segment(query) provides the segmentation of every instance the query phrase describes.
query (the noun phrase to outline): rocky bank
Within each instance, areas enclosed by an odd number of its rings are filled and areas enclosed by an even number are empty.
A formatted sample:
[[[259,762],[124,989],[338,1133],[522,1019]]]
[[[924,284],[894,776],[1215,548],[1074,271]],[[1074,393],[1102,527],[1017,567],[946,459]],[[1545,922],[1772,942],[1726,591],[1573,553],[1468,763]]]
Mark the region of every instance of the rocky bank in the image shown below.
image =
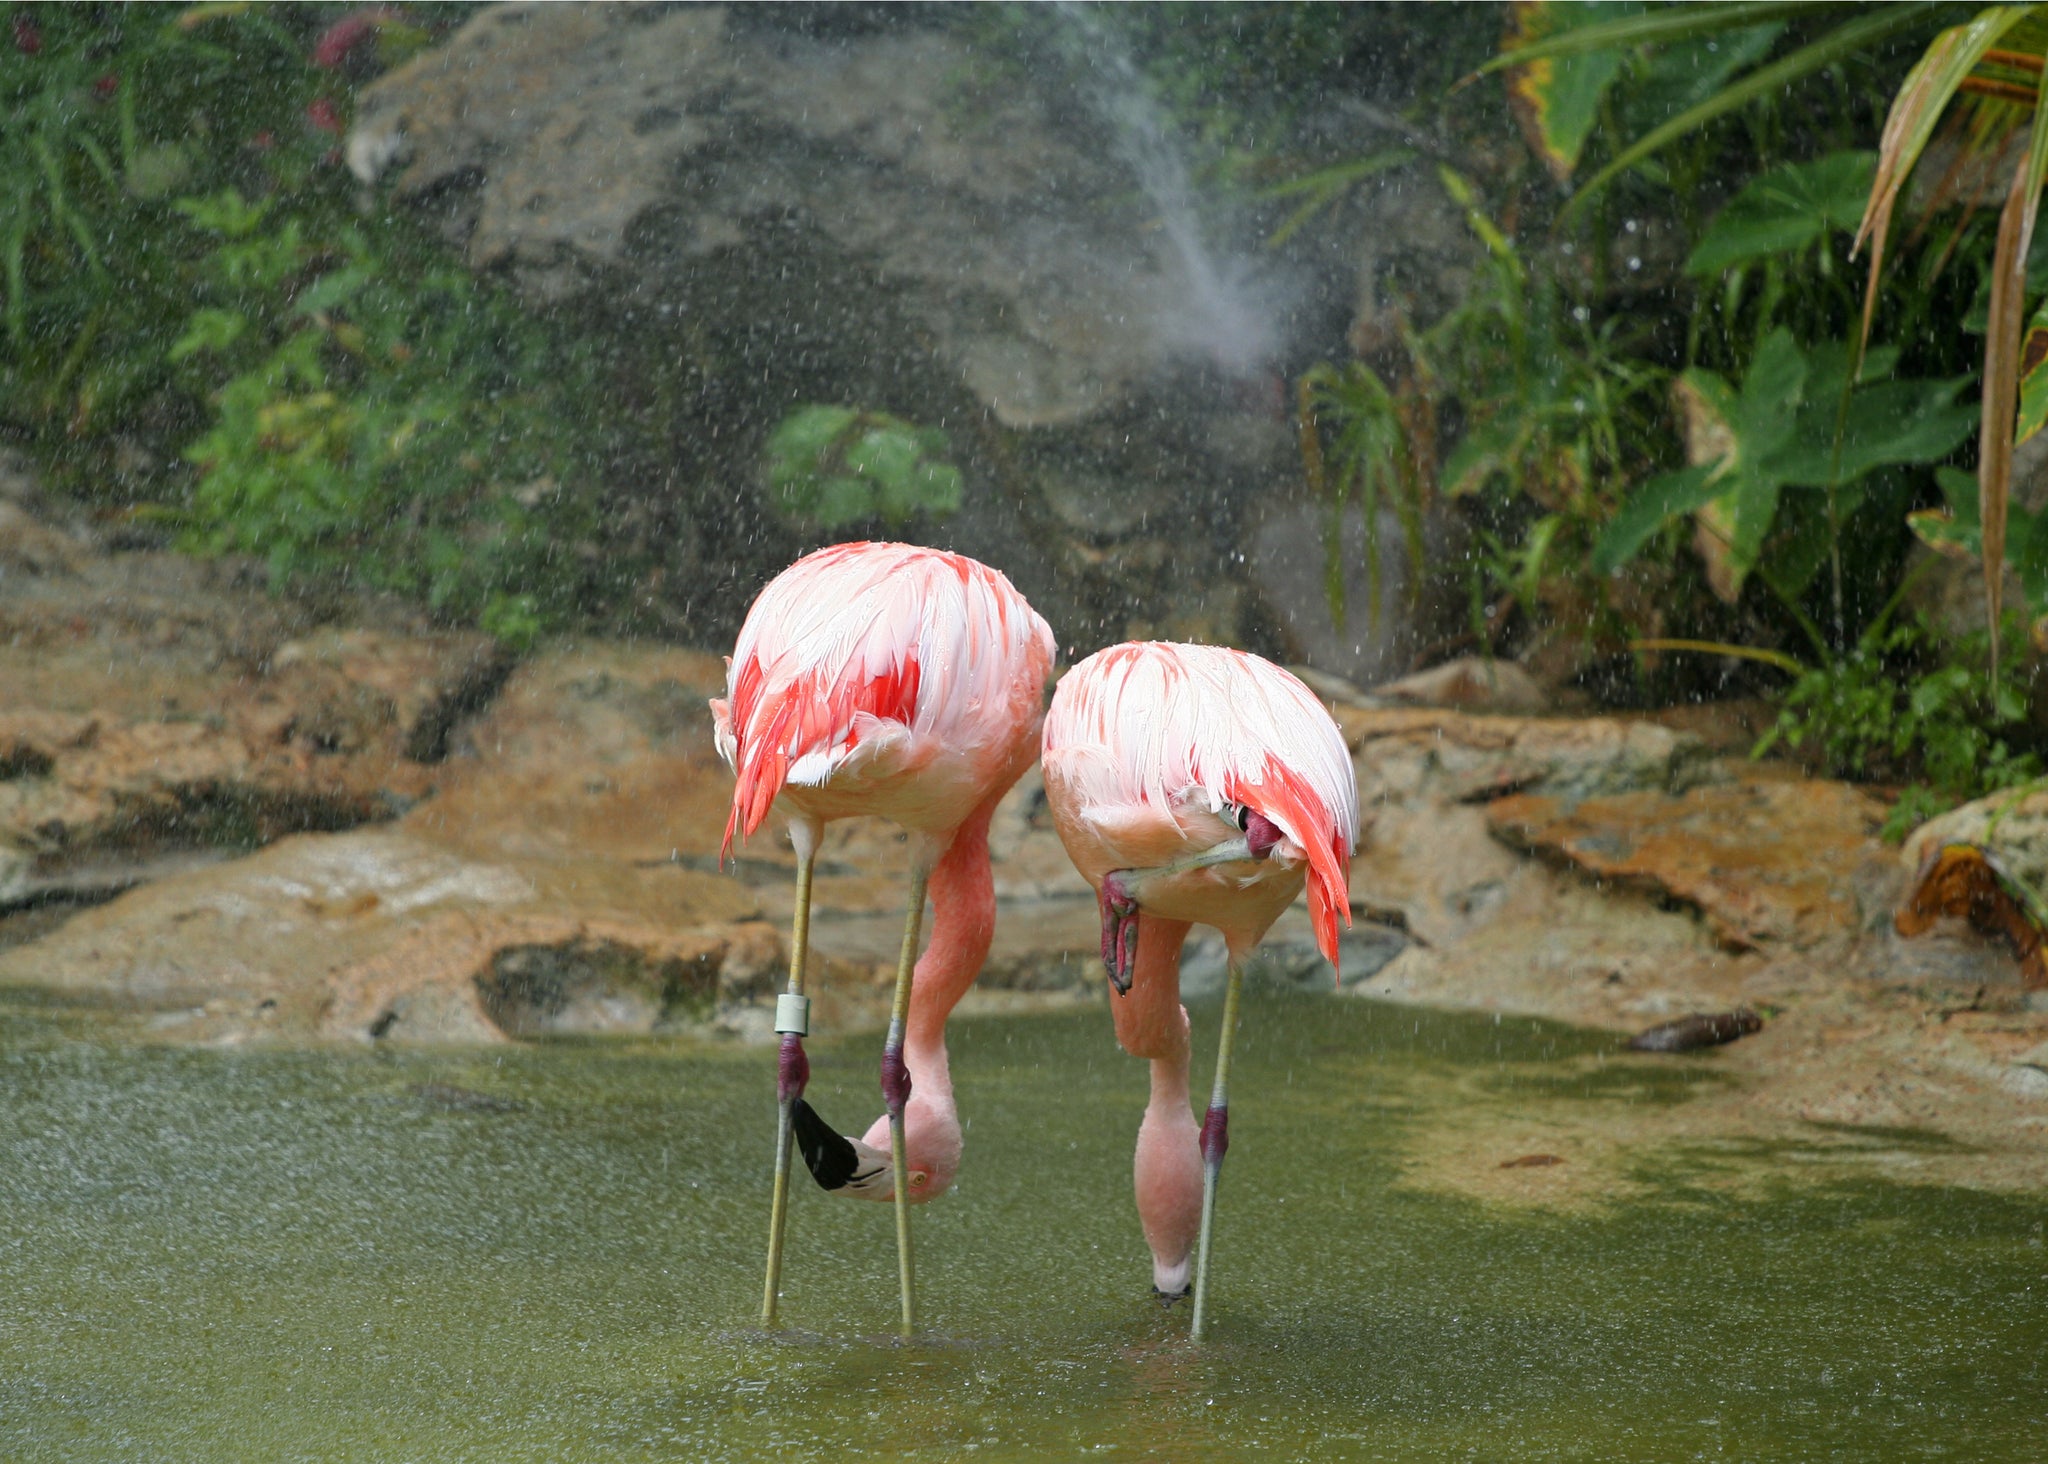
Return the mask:
[[[792,864],[782,839],[762,836],[724,872],[717,865],[730,779],[712,751],[705,700],[723,680],[717,655],[655,644],[561,643],[514,662],[485,639],[436,631],[375,606],[341,626],[237,584],[234,570],[154,553],[108,554],[19,495],[0,501],[0,984],[19,995],[112,1007],[159,1041],[490,1044],[572,1033],[682,1033],[764,1041],[784,965]],[[1469,668],[1370,696],[1321,680],[1353,750],[1370,827],[1351,882],[1358,913],[1335,985],[1349,996],[1560,1019],[1626,1033],[1679,1015],[1749,1006],[1765,1015],[1762,1032],[1699,1058],[1613,1056],[1615,1065],[1693,1064],[1715,1078],[1681,1106],[1474,1106],[1474,1133],[1439,1135],[1416,1162],[1487,1194],[1557,1201],[1615,1184],[1623,1157],[1659,1134],[1868,1148],[1905,1173],[1977,1183],[2048,1184],[2048,1011],[2026,992],[2013,950],[1950,917],[1909,941],[1893,922],[1930,847],[1971,836],[2032,879],[2040,799],[2002,815],[1963,809],[1895,851],[1876,837],[1886,808],[1872,792],[1732,756],[1729,740],[1651,719],[1569,718],[1414,705],[1419,694],[1526,705],[1533,691]],[[966,1011],[1105,1002],[1093,901],[1054,838],[1032,777],[1003,806],[992,837],[1000,912],[995,953]],[[901,841],[885,826],[834,825],[817,876],[818,1026],[839,1031],[879,1019],[900,919]],[[1331,980],[1297,911],[1268,938],[1261,979],[1324,988]],[[1191,945],[1184,979],[1196,997],[1220,983],[1223,952],[1213,939]],[[1561,1160],[1519,1167],[1469,1163],[1474,1144]]]

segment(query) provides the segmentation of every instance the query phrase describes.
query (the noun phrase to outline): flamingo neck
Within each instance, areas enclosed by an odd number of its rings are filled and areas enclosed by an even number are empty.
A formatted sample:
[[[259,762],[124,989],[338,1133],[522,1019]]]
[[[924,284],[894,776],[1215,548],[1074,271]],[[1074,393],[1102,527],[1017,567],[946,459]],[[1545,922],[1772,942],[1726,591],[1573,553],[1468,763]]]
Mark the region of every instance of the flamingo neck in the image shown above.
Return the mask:
[[[991,945],[995,918],[995,901],[987,838],[996,800],[992,798],[980,805],[960,827],[930,872],[929,889],[935,912],[930,941],[916,965],[906,1028],[905,1056],[915,1084],[935,1083],[951,1093],[944,1043],[944,1024],[982,968]]]
[[[944,1039],[945,1021],[980,971],[992,941],[995,905],[986,834],[997,799],[990,797],[961,826],[931,869],[927,888],[936,910],[930,941],[914,970],[902,1057],[911,1080],[911,1093],[904,1112],[906,1149],[910,1169],[925,1176],[911,1199],[918,1204],[948,1190],[958,1169],[963,1146]],[[873,1124],[865,1141],[878,1149],[889,1143],[886,1114]]]

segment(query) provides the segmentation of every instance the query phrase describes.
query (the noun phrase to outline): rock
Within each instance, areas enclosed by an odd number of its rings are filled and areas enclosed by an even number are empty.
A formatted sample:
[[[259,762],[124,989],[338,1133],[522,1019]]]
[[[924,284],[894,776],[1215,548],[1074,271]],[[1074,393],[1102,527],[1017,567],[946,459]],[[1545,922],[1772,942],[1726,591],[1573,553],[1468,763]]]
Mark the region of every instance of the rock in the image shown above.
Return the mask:
[[[453,722],[491,695],[510,662],[489,638],[406,625],[340,630],[305,625],[302,611],[230,582],[227,570],[153,552],[104,557],[70,536],[37,530],[70,546],[61,565],[45,556],[28,568],[0,569],[0,910],[51,899],[96,899],[127,885],[160,860],[207,848],[250,848],[294,831],[339,829],[395,817],[436,785],[434,770]],[[18,529],[26,510],[0,501]]]
[[[1332,707],[1359,767],[1361,798],[1367,808],[1383,801],[1411,801],[1426,795],[1454,801],[1476,801],[1535,787],[1562,799],[1648,788],[1675,791],[1716,775],[1698,738],[1647,723],[1607,719],[1529,719],[1466,715],[1450,711],[1394,710],[1341,706]]]
[[[2022,984],[2031,990],[2048,990],[2048,909],[2034,888],[2015,878],[1999,855],[1975,843],[1928,843],[1892,922],[1900,937],[1925,935],[1943,918],[1966,921],[1978,933],[2002,938],[2016,960]]]
[[[1935,850],[1950,844],[1974,844],[1992,853],[2009,877],[2033,891],[2048,890],[2048,791],[2020,791],[1995,794],[1958,807],[1917,826],[1908,836],[1898,853],[1898,865],[1905,876],[1917,875]]]
[[[493,703],[450,736],[434,793],[388,827],[282,840],[249,857],[180,872],[75,916],[57,930],[0,954],[0,982],[164,1011],[181,1035],[464,1043],[582,1032],[647,1032],[682,1027],[769,1035],[762,1017],[785,976],[790,863],[779,829],[763,833],[726,874],[717,865],[732,783],[712,748],[706,696],[723,687],[720,659],[694,652],[595,644],[553,650],[516,667]],[[865,820],[835,824],[819,861],[811,965],[821,1025],[840,1028],[884,1011],[901,927],[903,849],[895,832]],[[1066,992],[1087,985],[1073,948],[1093,944],[1094,905],[1045,819],[1035,776],[1001,807],[993,836],[1006,910],[989,975],[991,990]],[[433,650],[347,637],[328,643],[330,670],[366,657],[374,668],[404,667]],[[28,728],[52,748],[92,726],[83,720],[48,717]]]
[[[0,574],[14,572],[40,576],[63,576],[77,573],[86,556],[86,547],[65,534],[44,525],[16,504],[0,499]]]
[[[1341,621],[1333,619],[1326,589],[1325,511],[1320,506],[1290,496],[1273,499],[1251,532],[1251,580],[1270,619],[1283,629],[1286,660],[1303,662],[1362,686],[1401,676],[1429,648],[1459,630],[1467,610],[1462,590],[1447,576],[1427,575],[1418,594],[1413,593],[1415,572],[1398,518],[1390,509],[1379,513],[1377,532],[1381,573],[1377,599],[1371,591],[1363,516],[1354,509],[1345,516],[1341,548],[1345,586],[1345,609]],[[1428,564],[1441,563],[1455,551],[1455,523],[1439,512],[1426,525],[1425,548]]]
[[[1309,252],[1284,292],[1195,219],[1184,195],[1132,166],[1127,95],[1108,95],[1086,66],[1034,65],[1026,85],[961,23],[908,6],[813,24],[814,12],[712,5],[674,8],[487,6],[443,42],[365,89],[346,149],[352,168],[462,248],[473,267],[505,276],[567,332],[601,344],[635,448],[613,461],[659,465],[608,487],[632,508],[599,552],[648,565],[646,608],[680,638],[728,642],[750,591],[821,531],[788,523],[767,496],[763,444],[794,404],[824,400],[891,412],[943,433],[966,490],[956,514],[914,523],[916,535],[1003,566],[1076,653],[1128,637],[1197,636],[1281,650],[1290,636],[1347,675],[1320,647],[1322,554],[1311,512],[1271,546],[1252,518],[1301,477],[1285,361],[1343,354],[1342,315],[1362,267],[1346,243]],[[1473,251],[1456,209],[1383,179],[1370,276],[1415,277],[1426,254]],[[1028,39],[1084,24],[1078,14],[1048,7],[1015,21]],[[856,537],[878,527],[851,523],[825,532]]]
[[[1881,802],[1861,789],[1841,783],[1771,780],[1749,776],[1725,784],[1695,788],[1682,794],[1640,793],[1570,800],[1530,793],[1500,800],[1487,809],[1490,828],[1510,846],[1559,859],[1601,881],[1639,888],[1698,909],[1717,938],[1734,951],[1780,942],[1798,948],[1857,932],[1864,922],[1856,887],[1861,870],[1886,858],[1876,835],[1885,811]]]
[[[1666,1053],[1680,1053],[1728,1043],[1761,1030],[1763,1022],[1757,1013],[1747,1008],[1739,1008],[1731,1012],[1693,1015],[1654,1026],[1639,1033],[1626,1044],[1630,1051]]]
[[[511,670],[512,658],[501,644],[481,634],[432,633],[396,636],[369,630],[326,628],[311,636],[286,642],[270,657],[267,697],[297,704],[290,734],[325,750],[357,751],[393,733],[403,756],[419,763],[436,763],[446,754],[448,734],[458,719],[488,703]]]
[[[1400,705],[1456,708],[1463,711],[1516,716],[1537,716],[1551,710],[1548,696],[1527,672],[1512,661],[1462,656],[1427,670],[1375,687],[1369,695],[1382,702]]]

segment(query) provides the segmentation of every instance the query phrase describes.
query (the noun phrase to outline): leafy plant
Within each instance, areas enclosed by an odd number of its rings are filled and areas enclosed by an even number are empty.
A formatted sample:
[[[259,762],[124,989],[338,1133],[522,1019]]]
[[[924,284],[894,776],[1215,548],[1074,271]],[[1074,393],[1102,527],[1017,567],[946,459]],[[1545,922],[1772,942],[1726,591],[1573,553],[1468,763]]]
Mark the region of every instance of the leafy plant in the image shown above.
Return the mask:
[[[1642,486],[1604,532],[1593,552],[1592,570],[1606,574],[1631,559],[1664,524],[1681,515],[1694,515],[1711,584],[1731,604],[1762,557],[1787,489],[1838,489],[1841,513],[1854,512],[1860,480],[1886,465],[1936,462],[1967,436],[1973,412],[1953,401],[1964,382],[1887,379],[1897,352],[1875,351],[1862,363],[1875,384],[1852,384],[1853,349],[1843,342],[1805,352],[1782,327],[1766,337],[1739,389],[1715,373],[1695,367],[1678,378],[1675,391],[1687,426],[1689,466],[1653,478]],[[1783,595],[1797,595],[1819,566],[1824,540],[1786,564],[1774,584]]]
[[[1561,180],[1571,177],[1606,92],[1624,72],[1623,59],[1649,53],[1649,65],[1668,57],[1678,78],[1693,71],[1699,98],[1675,109],[1619,147],[1573,197],[1569,211],[1579,210],[1617,176],[1643,165],[1667,146],[1756,101],[1777,98],[1797,83],[1900,37],[1932,30],[1964,9],[1942,0],[1826,7],[1833,23],[1816,35],[1796,24],[1810,19],[1820,8],[1781,0],[1747,0],[1743,3],[1677,4],[1646,11],[1631,3],[1571,5],[1545,0],[1527,7],[1514,38],[1480,73],[1508,70],[1525,119],[1531,142]],[[1788,35],[1794,48],[1765,65],[1760,63]],[[1720,51],[1724,40],[1737,37],[1732,61]]]
[[[1520,518],[1521,541],[1510,545],[1488,530],[1495,549],[1471,563],[1494,585],[1532,608],[1547,582],[1582,568],[1589,540],[1611,516],[1657,435],[1653,403],[1667,373],[1619,347],[1615,320],[1596,327],[1570,301],[1556,270],[1533,266],[1484,208],[1471,181],[1445,167],[1439,177],[1486,253],[1476,280],[1460,302],[1425,330],[1401,329],[1407,365],[1391,389],[1365,362],[1313,367],[1298,382],[1303,456],[1308,484],[1327,509],[1326,572],[1333,613],[1342,611],[1341,514],[1352,501],[1365,511],[1367,568],[1376,604],[1381,552],[1377,529],[1382,504],[1395,510],[1410,556],[1421,563],[1421,509],[1438,495],[1483,505],[1485,518]],[[1463,427],[1454,449],[1439,461],[1437,418],[1453,402]],[[1579,604],[1598,603],[1596,587],[1569,596]]]
[[[1424,479],[1429,466],[1420,459],[1427,449],[1413,425],[1433,407],[1408,383],[1397,397],[1367,364],[1355,361],[1340,367],[1326,362],[1309,370],[1298,381],[1298,423],[1306,480],[1325,511],[1325,590],[1334,622],[1343,623],[1346,579],[1343,555],[1343,521],[1347,507],[1355,502],[1363,516],[1371,616],[1377,620],[1381,572],[1379,524],[1383,506],[1396,513],[1412,563],[1420,565],[1423,556],[1422,513],[1431,486]],[[1326,426],[1332,436],[1327,450],[1322,439]]]
[[[18,433],[71,443],[125,428],[167,381],[161,340],[183,314],[187,253],[169,200],[178,193],[219,188],[231,172],[303,181],[332,138],[307,124],[305,112],[325,83],[277,12],[247,6],[214,12],[84,4],[13,8],[10,42],[0,48],[0,304],[0,414]]]
[[[1814,748],[1834,776],[1920,781],[1925,787],[1897,804],[1886,834],[1899,838],[1911,824],[1960,801],[2023,784],[2042,775],[2037,736],[2027,724],[2027,704],[2015,687],[2022,660],[2015,652],[2017,637],[2008,637],[2004,675],[1994,678],[1973,653],[1965,662],[1942,663],[1939,636],[1922,621],[1873,626],[1848,655],[1800,674],[1785,694],[1777,720],[1756,745],[1753,755],[1762,756],[1777,746]]]
[[[277,584],[311,574],[419,595],[434,607],[514,640],[531,638],[544,608],[532,586],[551,540],[535,510],[551,507],[566,466],[559,433],[547,423],[568,414],[553,392],[563,373],[534,327],[454,266],[417,271],[386,255],[358,229],[344,228],[315,244],[304,218],[230,192],[180,202],[180,211],[218,241],[200,268],[201,301],[167,355],[184,370],[225,381],[213,394],[215,420],[184,454],[200,471],[187,508],[170,513],[190,550],[260,554]]]
[[[2041,6],[1992,6],[1936,37],[1895,96],[1880,143],[1879,166],[1857,237],[1872,241],[1867,302],[1874,302],[1883,269],[1890,221],[1910,177],[1955,99],[1958,160],[2003,160],[2008,143],[2024,132],[2027,146],[2019,153],[2000,218],[1991,268],[1978,452],[1979,545],[1987,602],[1988,665],[1997,673],[2013,445],[2023,375],[2032,373],[2022,351],[2028,289],[2027,266],[2041,190],[2048,177],[2048,15]],[[1863,330],[1869,335],[1872,303],[1866,303]]]
[[[963,484],[959,471],[942,457],[947,445],[943,434],[883,413],[838,406],[810,405],[791,413],[771,434],[767,446],[769,483],[777,505],[787,517],[827,530],[876,518],[894,528],[920,513],[943,514],[958,509]]]
[[[1827,241],[1831,233],[1852,233],[1860,221],[1876,171],[1877,159],[1874,153],[1846,150],[1827,154],[1811,162],[1783,164],[1756,176],[1717,213],[1686,258],[1685,271],[1696,276],[1715,276],[1756,264],[1782,263],[1782,256],[1800,254]]]

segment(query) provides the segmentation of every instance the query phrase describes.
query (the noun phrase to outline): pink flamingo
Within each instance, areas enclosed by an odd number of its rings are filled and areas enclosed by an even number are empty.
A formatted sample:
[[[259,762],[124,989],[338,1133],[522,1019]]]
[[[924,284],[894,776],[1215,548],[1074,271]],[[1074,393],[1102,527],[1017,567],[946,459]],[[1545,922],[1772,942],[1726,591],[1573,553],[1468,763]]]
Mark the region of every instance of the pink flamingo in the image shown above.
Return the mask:
[[[1034,761],[1054,643],[1049,628],[1002,574],[964,556],[901,544],[859,543],[830,547],[799,560],[766,587],[750,609],[728,667],[727,699],[711,701],[718,749],[738,776],[723,849],[754,833],[777,801],[785,808],[798,866],[788,992],[778,999],[778,1128],[763,1323],[776,1325],[793,1133],[815,1177],[829,1190],[895,1203],[904,1334],[915,1325],[908,1205],[941,1195],[951,1185],[963,1151],[942,1032],[947,1016],[979,972],[991,943],[995,906],[986,835],[996,803]],[[826,821],[860,814],[889,817],[911,833],[911,887],[881,1076],[885,1110],[861,1141],[839,1137],[806,1105],[808,1000],[803,991],[814,856]],[[936,911],[931,947],[916,960],[927,886]]]
[[[1135,1150],[1134,1187],[1157,1290],[1168,1302],[1186,1294],[1195,1253],[1193,1337],[1202,1337],[1216,1184],[1227,1145],[1228,1072],[1245,959],[1306,882],[1317,944],[1336,963],[1340,920],[1349,923],[1348,862],[1359,835],[1356,780],[1343,736],[1322,704],[1297,678],[1256,656],[1217,647],[1134,642],[1105,649],[1076,666],[1059,682],[1044,727],[1043,763],[1048,801],[1062,842],[1078,868],[1099,892],[1103,953],[1115,993],[1111,1002],[1118,1040],[1127,1052],[1151,1061],[1151,1092]],[[1193,921],[1221,931],[1230,957],[1224,1014],[1210,1106],[1198,1129],[1189,1109],[1189,1019],[1179,1000],[1179,956]]]

